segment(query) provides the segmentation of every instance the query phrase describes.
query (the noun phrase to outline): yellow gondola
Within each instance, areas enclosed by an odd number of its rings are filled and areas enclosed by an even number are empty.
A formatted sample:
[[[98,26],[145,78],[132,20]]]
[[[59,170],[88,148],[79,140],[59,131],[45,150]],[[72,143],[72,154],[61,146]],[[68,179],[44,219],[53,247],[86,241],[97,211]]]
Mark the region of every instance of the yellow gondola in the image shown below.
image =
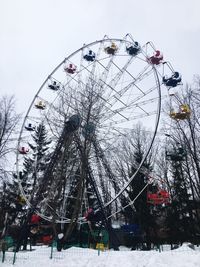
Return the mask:
[[[180,110],[179,112],[176,112],[172,110],[170,113],[170,117],[173,119],[178,120],[182,120],[190,118],[191,112],[191,111],[188,105],[187,104],[183,104],[179,106]]]
[[[25,198],[21,195],[19,195],[17,200],[20,205],[25,205],[26,203],[26,202]]]
[[[39,100],[41,101],[38,101],[35,105],[35,106],[37,109],[41,109],[44,110],[46,106],[44,102],[43,104],[43,101]]]
[[[111,46],[106,47],[104,50],[107,54],[109,54],[114,55],[118,49],[117,45],[113,42],[112,42]]]

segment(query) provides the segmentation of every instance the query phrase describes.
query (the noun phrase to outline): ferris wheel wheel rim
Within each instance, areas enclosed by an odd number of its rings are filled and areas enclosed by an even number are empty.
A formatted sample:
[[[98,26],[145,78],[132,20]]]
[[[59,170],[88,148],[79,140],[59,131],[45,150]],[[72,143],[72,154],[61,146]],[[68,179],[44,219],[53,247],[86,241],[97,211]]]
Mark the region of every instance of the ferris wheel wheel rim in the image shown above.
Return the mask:
[[[28,109],[23,122],[22,125],[17,145],[17,152],[18,150],[20,145],[21,139],[22,134],[24,129],[25,123],[32,107],[33,107],[34,103],[41,91],[44,87],[48,81],[53,75],[62,65],[76,54],[91,46],[99,43],[116,41],[119,42],[132,43],[130,42],[122,39],[116,38],[110,38],[106,39],[101,39],[83,46],[72,53],[62,61],[56,67],[47,77],[42,84],[38,90],[31,103]],[[105,204],[105,207],[109,206],[109,205],[119,197],[129,185],[130,184],[132,180],[130,178],[128,185],[123,187],[120,194],[119,193],[113,198],[115,199]],[[154,137],[148,152],[143,159],[137,170],[134,174],[134,178],[135,177],[150,152],[155,136]],[[160,116],[160,108],[158,108],[158,110],[159,116],[157,116],[156,123],[156,127],[154,131],[154,135],[156,135],[156,133]],[[162,105],[161,104],[161,102],[160,85],[159,80],[157,76],[159,87],[158,85],[159,93],[159,97],[158,106]],[[17,174],[19,174],[19,168],[18,164],[19,160],[19,153],[17,153],[17,162],[16,164]],[[154,73],[158,76],[156,70],[156,69],[153,65]],[[28,200],[25,194],[23,196],[25,199],[28,204]],[[17,175],[19,184],[21,183],[19,175]],[[29,202],[30,206],[31,208],[31,202],[30,204]],[[66,220],[68,220],[67,217]]]

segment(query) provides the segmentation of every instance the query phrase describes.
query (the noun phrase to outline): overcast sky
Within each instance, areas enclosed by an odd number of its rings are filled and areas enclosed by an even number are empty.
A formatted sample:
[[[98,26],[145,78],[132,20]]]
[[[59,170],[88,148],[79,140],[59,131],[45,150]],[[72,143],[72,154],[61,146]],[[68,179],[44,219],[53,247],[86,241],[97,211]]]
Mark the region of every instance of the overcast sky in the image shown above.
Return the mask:
[[[85,43],[89,43],[98,40],[102,39],[105,34],[112,38],[123,38],[127,33],[131,33],[135,40],[138,40],[142,45],[148,41],[152,41],[159,50],[163,51],[164,57],[171,62],[174,68],[182,73],[183,82],[191,82],[194,74],[200,74],[200,1],[198,0],[126,0],[122,1],[118,0],[76,0],[72,1],[66,0],[0,0],[0,76],[1,80],[0,87],[0,95],[6,94],[15,94],[17,101],[18,110],[25,112],[41,84],[50,72],[68,55],[79,48]]]

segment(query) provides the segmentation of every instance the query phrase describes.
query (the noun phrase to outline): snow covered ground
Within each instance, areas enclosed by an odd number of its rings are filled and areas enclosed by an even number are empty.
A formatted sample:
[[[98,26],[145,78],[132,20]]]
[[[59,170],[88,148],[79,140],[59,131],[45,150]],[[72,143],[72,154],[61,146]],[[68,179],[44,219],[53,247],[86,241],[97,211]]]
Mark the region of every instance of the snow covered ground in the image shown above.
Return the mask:
[[[50,259],[51,255],[51,248],[43,246],[44,247],[34,247],[34,251],[21,251],[17,253],[16,260],[14,266],[19,267],[156,267],[200,267],[200,248],[195,248],[195,250],[188,247],[187,244],[183,244],[183,246],[175,250],[165,250],[161,252],[157,251],[130,251],[125,248],[120,248],[120,251],[112,251],[100,252],[99,256],[97,250],[77,248],[73,247],[67,250],[63,250],[62,252],[57,252],[54,248],[53,252],[52,259]],[[13,262],[14,252],[6,252],[5,259],[4,263],[2,263],[2,253],[0,253],[0,266],[5,267],[12,266]]]

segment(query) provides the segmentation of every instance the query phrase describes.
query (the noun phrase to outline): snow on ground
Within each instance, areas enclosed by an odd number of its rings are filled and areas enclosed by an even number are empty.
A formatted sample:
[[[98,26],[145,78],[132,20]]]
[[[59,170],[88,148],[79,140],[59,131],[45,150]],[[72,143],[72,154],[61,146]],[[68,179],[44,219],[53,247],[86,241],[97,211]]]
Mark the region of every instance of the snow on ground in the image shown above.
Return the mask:
[[[98,250],[78,248],[73,247],[58,253],[54,248],[52,258],[50,260],[51,252],[51,248],[42,246],[40,247],[34,247],[34,251],[21,251],[17,253],[15,267],[156,267],[200,267],[200,251],[199,247],[194,250],[188,247],[187,244],[183,244],[183,246],[175,250],[155,251],[130,251],[122,247],[120,251],[111,251],[101,252],[98,256]],[[6,252],[4,264],[2,262],[2,251],[0,254],[0,267],[8,267],[13,266],[13,262],[14,252]]]

